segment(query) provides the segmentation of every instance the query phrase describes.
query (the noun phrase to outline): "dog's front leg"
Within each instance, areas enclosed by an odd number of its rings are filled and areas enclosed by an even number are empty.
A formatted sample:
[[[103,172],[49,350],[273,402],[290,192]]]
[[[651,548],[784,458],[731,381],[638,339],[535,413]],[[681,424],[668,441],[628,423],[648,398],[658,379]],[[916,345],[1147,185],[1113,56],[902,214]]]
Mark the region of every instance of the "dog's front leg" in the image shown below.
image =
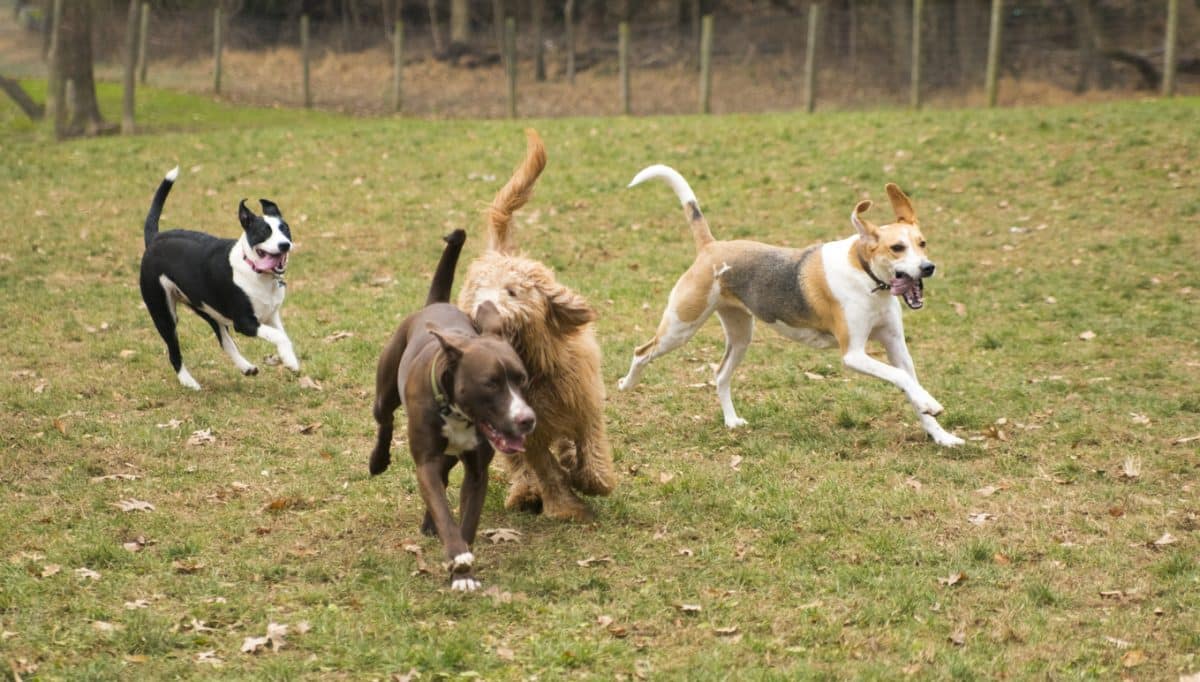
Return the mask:
[[[886,351],[890,362],[903,371],[920,387],[916,374],[914,364],[904,339],[902,328],[898,329],[885,328],[877,333],[876,337],[883,345]],[[914,402],[914,407],[924,429],[937,444],[946,447],[954,447],[965,443],[962,439],[947,431],[940,425],[934,415],[941,413],[943,409],[940,403],[925,391],[936,410],[932,413],[921,412]]]
[[[465,469],[460,491],[460,512],[462,536],[468,545],[473,545],[486,494],[489,472],[488,467],[495,453],[489,445],[481,445],[475,453],[464,453],[462,458]]]
[[[417,444],[413,443],[418,486],[428,514],[431,518],[444,547],[447,560],[447,567],[451,576],[451,589],[457,591],[473,591],[481,585],[472,576],[473,557],[458,525],[455,523],[447,501],[445,488],[442,484],[441,472],[442,468],[441,455],[435,450],[424,450],[425,455],[417,455]]]
[[[293,371],[299,371],[299,363],[294,351],[293,346],[289,338],[282,328],[260,323],[254,335],[275,345],[284,366]],[[278,312],[274,317],[278,319]]]

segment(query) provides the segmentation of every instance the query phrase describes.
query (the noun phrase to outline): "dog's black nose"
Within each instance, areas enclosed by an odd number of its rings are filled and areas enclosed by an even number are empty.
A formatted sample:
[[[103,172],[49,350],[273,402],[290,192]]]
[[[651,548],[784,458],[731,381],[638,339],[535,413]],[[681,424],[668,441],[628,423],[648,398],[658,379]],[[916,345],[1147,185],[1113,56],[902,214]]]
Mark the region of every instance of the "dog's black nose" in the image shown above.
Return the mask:
[[[283,242],[279,244],[279,250],[281,253],[285,253],[289,251],[291,247],[291,242]]]
[[[935,270],[935,265],[931,262],[925,261],[921,266],[921,271],[922,277],[929,277],[933,275]]]
[[[522,433],[528,433],[532,431],[536,422],[536,416],[531,412],[521,415],[514,420],[517,427]]]

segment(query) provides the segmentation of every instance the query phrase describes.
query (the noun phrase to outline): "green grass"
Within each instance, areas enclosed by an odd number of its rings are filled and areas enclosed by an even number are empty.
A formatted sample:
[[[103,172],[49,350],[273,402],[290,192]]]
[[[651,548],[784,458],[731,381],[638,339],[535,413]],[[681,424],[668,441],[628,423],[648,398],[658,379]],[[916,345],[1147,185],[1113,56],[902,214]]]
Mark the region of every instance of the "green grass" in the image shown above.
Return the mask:
[[[482,526],[520,529],[521,543],[476,546],[481,578],[514,598],[451,594],[439,570],[440,546],[417,532],[422,510],[406,455],[374,481],[366,473],[374,364],[383,340],[423,298],[445,231],[467,227],[469,257],[482,249],[480,213],[524,151],[519,123],[358,120],[288,111],[236,109],[153,90],[143,94],[148,135],[46,144],[0,103],[0,316],[0,444],[0,653],[5,669],[22,660],[48,679],[138,677],[379,678],[409,670],[493,679],[627,676],[760,679],[827,678],[1170,677],[1199,670],[1198,442],[1171,442],[1200,432],[1196,200],[1200,101],[1134,102],[1085,108],[539,121],[551,162],[520,222],[519,241],[599,309],[609,428],[622,480],[613,497],[592,501],[598,521],[579,527],[502,509],[503,482],[490,488]],[[654,364],[634,393],[614,391],[633,347],[649,338],[670,287],[694,254],[675,200],[664,186],[623,189],[636,170],[651,162],[671,163],[691,179],[717,235],[796,245],[847,235],[849,208],[894,180],[913,196],[940,273],[927,287],[927,309],[904,316],[922,383],[948,408],[943,424],[972,441],[954,452],[930,445],[900,394],[880,381],[844,372],[835,353],[804,348],[762,329],[735,381],[735,399],[750,428],[726,432],[707,372],[723,348],[715,321],[688,346]],[[182,315],[183,353],[203,392],[180,388],[136,291],[142,220],[158,178],[176,162],[183,168],[163,222],[235,237],[237,200],[269,196],[280,204],[297,241],[284,317],[314,391],[277,366],[249,379],[236,373],[198,317]],[[244,638],[305,620],[312,626],[277,653],[239,654]],[[112,504],[129,497],[154,503],[153,513],[122,513]],[[257,340],[240,339],[243,354],[257,362],[274,349]],[[209,427],[217,442],[188,447],[188,434]],[[418,544],[434,574],[421,574],[407,544]],[[1137,478],[1120,476],[1125,458],[1141,461]],[[225,662],[217,669],[194,659],[210,649]],[[1146,657],[1134,670],[1122,666],[1131,649]],[[141,536],[150,543],[134,554],[121,547]],[[613,561],[581,568],[576,561],[604,555]],[[994,515],[981,527],[967,521],[977,511]],[[100,572],[98,581],[76,577],[78,567]],[[951,587],[938,581],[959,571],[967,577]],[[91,482],[121,472],[140,479]]]

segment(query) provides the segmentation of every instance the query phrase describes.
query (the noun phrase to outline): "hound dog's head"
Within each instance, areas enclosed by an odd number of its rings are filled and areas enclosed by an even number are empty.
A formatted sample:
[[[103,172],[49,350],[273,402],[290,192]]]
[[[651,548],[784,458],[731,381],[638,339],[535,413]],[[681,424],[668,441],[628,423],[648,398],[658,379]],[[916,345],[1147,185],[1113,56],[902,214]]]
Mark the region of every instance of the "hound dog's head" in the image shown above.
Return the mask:
[[[919,226],[915,210],[909,197],[896,184],[890,183],[885,186],[895,215],[895,221],[878,227],[862,215],[873,206],[870,200],[861,201],[855,207],[851,215],[851,221],[858,232],[864,248],[863,254],[867,263],[876,276],[890,284],[890,290],[893,295],[902,297],[909,308],[918,309],[923,306],[923,279],[933,275],[936,266],[926,255],[926,241]]]
[[[239,205],[238,217],[244,231],[247,248],[243,250],[244,261],[257,273],[280,275],[284,274],[292,244],[292,239],[290,229],[275,203],[266,199],[260,199],[263,212],[262,216],[255,215],[246,205],[244,198]]]

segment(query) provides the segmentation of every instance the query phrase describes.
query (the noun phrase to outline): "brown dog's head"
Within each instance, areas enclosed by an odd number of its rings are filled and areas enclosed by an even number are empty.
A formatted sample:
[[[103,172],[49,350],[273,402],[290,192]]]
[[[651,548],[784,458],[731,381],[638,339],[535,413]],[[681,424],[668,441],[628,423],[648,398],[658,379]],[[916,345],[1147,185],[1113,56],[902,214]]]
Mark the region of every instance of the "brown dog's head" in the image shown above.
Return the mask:
[[[484,303],[474,318],[481,335],[474,337],[430,327],[429,332],[436,337],[448,362],[448,368],[453,375],[453,397],[455,405],[472,420],[495,449],[508,455],[524,451],[526,437],[536,426],[536,415],[526,401],[523,392],[528,382],[528,375],[522,362],[510,344],[503,338],[501,320],[495,306]]]
[[[862,215],[873,206],[870,200],[860,201],[851,213],[851,222],[859,233],[861,248],[860,253],[875,275],[890,283],[891,294],[901,297],[910,308],[919,310],[923,305],[923,278],[934,275],[935,265],[928,258],[925,251],[926,241],[921,232],[912,203],[896,184],[890,183],[885,186],[896,218],[894,222],[877,227]]]
[[[583,297],[558,282],[549,268],[539,262],[523,257],[489,253],[472,263],[467,278],[467,284],[460,297],[460,307],[477,315],[485,303],[492,303],[497,310],[505,336],[519,343],[526,340],[560,338],[571,334],[596,319],[596,313]]]

